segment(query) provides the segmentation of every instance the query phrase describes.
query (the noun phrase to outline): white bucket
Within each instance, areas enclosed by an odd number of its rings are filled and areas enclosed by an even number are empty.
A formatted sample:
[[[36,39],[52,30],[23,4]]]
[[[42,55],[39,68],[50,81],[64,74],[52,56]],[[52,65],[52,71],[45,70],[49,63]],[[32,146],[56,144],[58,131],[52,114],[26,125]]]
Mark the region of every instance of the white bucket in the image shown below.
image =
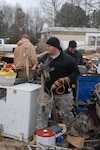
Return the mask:
[[[55,137],[55,131],[52,130],[50,129],[40,129],[37,131],[37,133],[36,133],[36,145],[37,145],[37,147],[39,146],[39,143],[44,145],[49,145],[49,146],[55,145],[55,140],[56,140],[56,137]],[[37,148],[37,149],[39,149]]]

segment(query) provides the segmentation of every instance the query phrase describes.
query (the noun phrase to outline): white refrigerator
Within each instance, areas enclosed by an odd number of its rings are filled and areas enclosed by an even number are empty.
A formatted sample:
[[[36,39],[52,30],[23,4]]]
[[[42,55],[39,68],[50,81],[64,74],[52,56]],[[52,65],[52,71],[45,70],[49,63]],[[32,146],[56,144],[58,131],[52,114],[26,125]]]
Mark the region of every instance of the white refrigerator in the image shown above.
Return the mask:
[[[35,129],[36,124],[36,120],[38,115],[39,107],[40,106],[37,101],[39,97],[41,89],[41,85],[37,84],[27,83],[22,83],[24,84],[20,84],[11,86],[0,86],[0,90],[1,94],[0,99],[0,126],[1,134],[6,137],[9,137],[14,139],[18,139],[18,140],[27,142],[31,140],[33,135],[36,131],[36,127]]]

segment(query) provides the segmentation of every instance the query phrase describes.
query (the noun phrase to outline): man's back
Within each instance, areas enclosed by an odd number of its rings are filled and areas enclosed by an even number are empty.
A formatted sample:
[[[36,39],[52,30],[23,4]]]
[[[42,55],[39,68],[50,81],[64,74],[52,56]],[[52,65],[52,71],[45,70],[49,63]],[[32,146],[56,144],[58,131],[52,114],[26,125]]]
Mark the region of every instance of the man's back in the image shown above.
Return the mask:
[[[14,51],[14,63],[16,68],[25,68],[26,66],[26,57],[28,56],[29,63],[29,67],[32,68],[33,66],[33,65],[37,64],[37,58],[35,48],[32,44],[29,39],[25,38],[22,38],[17,44],[17,46]]]
[[[23,78],[26,78],[27,77],[32,80],[33,78],[33,72],[32,67],[38,62],[36,53],[34,45],[30,42],[29,37],[27,34],[24,34],[21,39],[17,44],[17,46],[14,51],[14,64],[18,73],[18,75],[17,76],[21,78],[25,77]]]

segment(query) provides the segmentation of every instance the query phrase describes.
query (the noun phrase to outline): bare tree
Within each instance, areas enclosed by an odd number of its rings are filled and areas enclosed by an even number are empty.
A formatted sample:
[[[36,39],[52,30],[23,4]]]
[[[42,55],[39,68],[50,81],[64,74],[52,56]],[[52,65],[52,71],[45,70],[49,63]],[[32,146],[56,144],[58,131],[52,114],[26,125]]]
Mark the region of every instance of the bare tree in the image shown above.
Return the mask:
[[[78,5],[76,6],[80,6],[83,0],[67,0],[67,3],[70,3],[75,6]]]
[[[3,10],[4,18],[5,19],[3,19],[5,24],[8,24],[8,28],[9,27],[14,23],[14,19],[15,13],[14,11],[15,9],[8,5],[3,5],[3,9],[1,10]]]
[[[3,2],[0,6],[0,36],[4,37],[3,38],[7,37],[11,37],[10,38],[12,42],[18,41],[20,37],[23,33],[27,33],[32,37],[34,36],[36,39],[39,31],[41,16],[40,10],[37,8],[30,8],[28,12],[24,12],[24,11],[19,4],[16,4],[16,6],[12,6],[8,5],[5,1],[5,3]]]
[[[35,35],[37,38],[37,35],[39,31],[40,24],[41,18],[41,13],[39,9],[40,8],[32,8],[34,9],[30,9],[27,13],[29,17],[29,23],[30,21],[29,25],[32,32],[33,30]]]
[[[38,32],[40,32],[39,28],[40,28],[41,14],[40,10],[38,9],[40,8],[32,8],[34,9],[30,9],[27,13],[27,20],[29,29],[33,35],[33,32],[36,37],[38,36]]]
[[[96,10],[100,9],[100,0],[67,0],[67,3],[70,3],[74,5],[75,6],[79,6],[83,8],[81,9],[85,9],[83,10],[87,13],[85,14],[89,14],[95,10]]]
[[[100,0],[81,0],[80,6],[85,10],[86,14],[90,14],[92,12],[97,9],[99,9],[100,4]],[[76,0],[76,1],[77,1],[78,0]]]
[[[0,6],[1,12],[2,10],[3,18],[3,32],[2,30],[3,34],[3,38],[8,37],[9,37],[9,29],[12,25],[14,23],[14,19],[15,11],[14,10],[16,9],[13,8],[5,2],[2,2]]]
[[[52,26],[56,26],[56,17],[57,13],[60,9],[62,5],[63,1],[62,3],[62,0],[41,0],[41,7],[44,14],[44,17],[47,21],[48,19],[49,24]]]

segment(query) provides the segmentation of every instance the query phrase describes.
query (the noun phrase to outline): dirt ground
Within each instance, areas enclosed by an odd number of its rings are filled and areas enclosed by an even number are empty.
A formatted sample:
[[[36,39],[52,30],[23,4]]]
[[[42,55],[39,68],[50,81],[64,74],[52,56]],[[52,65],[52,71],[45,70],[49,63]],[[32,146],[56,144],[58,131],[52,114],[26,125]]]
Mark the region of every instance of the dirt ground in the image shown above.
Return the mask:
[[[0,142],[0,150],[36,150],[35,146],[30,146],[32,145],[36,145],[36,141],[35,139],[29,142],[22,142],[18,140],[4,137],[3,138]],[[85,140],[84,144],[84,148],[80,149],[76,148],[73,146],[69,144],[67,143],[69,142],[64,142],[63,144],[57,146],[60,146],[60,148],[63,147],[61,148],[66,148],[66,150],[70,150],[68,149],[73,150],[100,150],[100,149],[94,149],[94,145],[95,145],[99,144],[100,147],[100,142],[100,141],[96,142],[94,141],[86,142]],[[51,149],[50,147],[50,150],[52,150],[55,148]],[[59,149],[62,150],[64,149]],[[66,141],[66,137],[65,140]],[[47,150],[49,150],[48,148]],[[57,150],[56,148],[55,150]]]
[[[11,139],[4,139],[4,140],[0,142],[0,150],[28,150],[27,145],[25,143],[21,142]]]
[[[34,140],[29,142],[22,142],[14,139],[6,138],[4,137],[2,141],[0,141],[0,150],[29,150],[28,147],[28,145],[34,145],[35,143],[35,141]]]

